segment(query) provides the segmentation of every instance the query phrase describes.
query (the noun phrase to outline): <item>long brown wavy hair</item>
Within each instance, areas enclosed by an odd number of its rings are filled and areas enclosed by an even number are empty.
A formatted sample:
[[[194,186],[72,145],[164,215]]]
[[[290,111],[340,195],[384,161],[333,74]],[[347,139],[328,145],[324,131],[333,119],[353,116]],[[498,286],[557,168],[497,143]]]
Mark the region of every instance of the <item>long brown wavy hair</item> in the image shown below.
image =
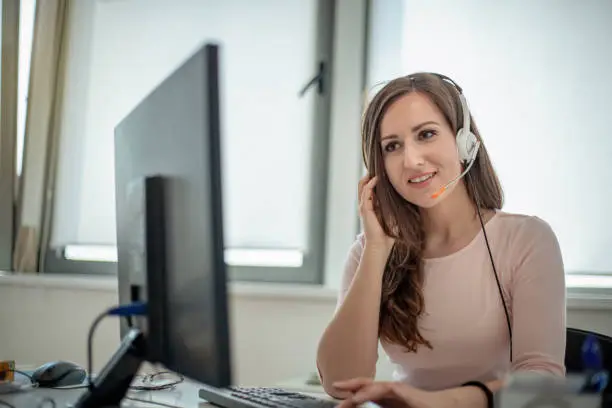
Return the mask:
[[[463,125],[463,114],[458,90],[455,86],[436,74],[421,72],[398,78],[387,83],[374,97],[365,110],[362,125],[362,146],[363,158],[370,177],[378,176],[379,180],[375,188],[377,216],[386,234],[396,239],[386,264],[383,278],[379,325],[379,336],[381,340],[401,345],[408,351],[416,351],[419,344],[431,348],[430,344],[419,331],[418,320],[424,310],[422,259],[425,239],[420,212],[417,206],[408,202],[396,192],[386,175],[380,141],[380,126],[382,119],[390,105],[399,98],[411,92],[418,92],[430,98],[441,112],[454,133]],[[482,209],[501,209],[503,202],[503,194],[501,186],[473,119],[471,119],[471,130],[482,143],[475,162],[466,177],[472,188],[467,190],[472,201]]]

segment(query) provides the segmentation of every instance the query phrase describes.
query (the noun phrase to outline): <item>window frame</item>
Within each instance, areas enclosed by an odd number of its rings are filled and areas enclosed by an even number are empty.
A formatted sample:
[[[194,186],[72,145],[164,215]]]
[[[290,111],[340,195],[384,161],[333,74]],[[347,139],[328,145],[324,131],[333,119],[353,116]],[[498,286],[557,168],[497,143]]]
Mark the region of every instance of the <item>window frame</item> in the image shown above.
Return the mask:
[[[244,266],[228,265],[228,279],[239,281],[310,284],[322,284],[324,280],[324,262],[328,179],[332,76],[332,70],[336,0],[317,0],[316,43],[312,66],[314,76],[323,64],[321,93],[313,86],[307,92],[315,92],[313,118],[313,148],[310,166],[310,192],[308,209],[307,242],[308,252],[303,253],[303,261],[301,267],[267,266]],[[100,275],[112,275],[117,273],[117,263],[112,261],[68,260],[64,255],[65,247],[51,247],[50,242],[50,232],[45,237],[42,246],[44,252],[41,268],[45,273]],[[53,228],[52,213],[46,227]],[[304,78],[305,82],[311,78]]]
[[[17,173],[16,168],[17,114],[18,93],[19,47],[19,34],[20,0],[2,0],[1,5],[2,20],[1,37],[0,96],[1,111],[0,116],[0,264],[0,270],[13,270],[13,263],[15,204],[15,190]]]

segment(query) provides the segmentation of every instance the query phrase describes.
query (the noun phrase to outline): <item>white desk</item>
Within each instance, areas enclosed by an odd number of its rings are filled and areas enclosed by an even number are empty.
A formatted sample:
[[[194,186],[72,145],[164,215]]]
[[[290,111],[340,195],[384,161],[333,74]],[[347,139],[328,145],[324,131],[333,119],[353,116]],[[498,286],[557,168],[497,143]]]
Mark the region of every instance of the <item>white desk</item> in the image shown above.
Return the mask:
[[[63,408],[70,407],[86,389],[81,388],[69,389],[53,389],[37,388],[30,391],[7,394],[0,394],[0,399],[18,408],[52,408],[53,404],[49,402],[44,402],[45,398],[51,398],[55,403],[55,408]],[[177,385],[174,389],[150,391],[138,391],[130,390],[126,396],[146,401],[153,401],[164,404],[169,407],[191,408],[200,407],[210,407],[211,405],[199,398],[198,393],[199,388],[197,384],[186,380],[182,383]],[[123,400],[121,407],[130,408],[154,407],[159,405],[128,399]]]
[[[44,403],[44,398],[51,398],[55,403],[55,408],[66,408],[71,406],[86,389],[81,388],[67,389],[54,389],[36,388],[32,390],[24,392],[7,394],[0,394],[0,399],[18,408],[54,408],[53,404],[49,402]],[[185,379],[185,381],[179,384],[173,389],[149,391],[140,391],[130,390],[126,396],[146,401],[154,401],[168,407],[190,408],[203,407],[213,407],[198,396],[199,384]],[[122,403],[121,407],[126,408],[148,408],[155,407],[160,405],[129,399],[125,399]],[[292,387],[296,391],[301,392],[322,398],[328,398],[324,395],[317,392],[315,387],[313,390],[299,390]],[[1,403],[0,408],[4,408]]]

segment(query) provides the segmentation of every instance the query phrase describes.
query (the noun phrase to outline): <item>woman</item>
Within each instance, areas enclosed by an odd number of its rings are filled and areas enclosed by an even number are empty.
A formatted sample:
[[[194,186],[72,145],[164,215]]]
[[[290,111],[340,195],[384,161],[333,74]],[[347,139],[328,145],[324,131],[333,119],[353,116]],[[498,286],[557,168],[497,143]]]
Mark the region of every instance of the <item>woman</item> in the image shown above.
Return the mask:
[[[325,390],[348,406],[364,401],[394,402],[390,405],[417,407],[486,407],[508,371],[527,370],[564,376],[565,328],[565,289],[564,270],[558,241],[548,224],[537,217],[502,212],[502,190],[476,126],[472,120],[459,87],[447,77],[429,73],[418,73],[390,81],[372,100],[365,113],[362,129],[364,160],[369,174],[359,184],[359,207],[364,231],[350,249],[336,312],[321,338],[317,355],[317,364]],[[395,366],[394,382],[374,382],[379,342]],[[473,143],[465,150],[466,137],[456,137],[463,126],[469,128]]]

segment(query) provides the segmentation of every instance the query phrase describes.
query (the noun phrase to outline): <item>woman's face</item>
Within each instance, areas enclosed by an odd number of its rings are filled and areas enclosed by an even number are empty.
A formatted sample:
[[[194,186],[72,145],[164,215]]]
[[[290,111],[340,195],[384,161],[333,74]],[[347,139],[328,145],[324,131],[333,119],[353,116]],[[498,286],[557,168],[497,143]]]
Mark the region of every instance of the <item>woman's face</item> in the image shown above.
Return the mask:
[[[457,184],[450,187],[448,191],[439,198],[431,198],[434,194],[462,172],[454,134],[440,111],[428,97],[418,92],[411,92],[399,98],[389,106],[381,122],[380,131],[380,142],[386,174],[395,190],[406,200],[422,208],[430,208],[442,200]]]

